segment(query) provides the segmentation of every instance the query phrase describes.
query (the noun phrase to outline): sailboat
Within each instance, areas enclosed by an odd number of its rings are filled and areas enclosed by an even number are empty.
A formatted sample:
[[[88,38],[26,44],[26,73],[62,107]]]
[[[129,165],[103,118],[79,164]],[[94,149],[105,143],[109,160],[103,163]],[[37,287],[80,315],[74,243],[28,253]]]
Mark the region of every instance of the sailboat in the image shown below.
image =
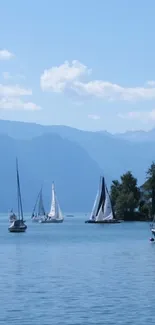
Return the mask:
[[[85,223],[119,223],[120,221],[114,218],[114,214],[110,197],[105,181],[104,177],[100,177],[100,183],[98,191],[96,196],[91,214],[89,220],[86,220]]]
[[[46,215],[43,202],[42,189],[41,187],[41,190],[40,190],[38,195],[37,198],[32,214],[31,219],[33,220],[31,221],[37,222],[46,216]],[[37,210],[36,208],[37,206]]]
[[[155,241],[155,190],[153,187],[152,190],[152,198],[150,199],[152,214],[152,223],[150,225],[150,230],[153,236],[153,237],[150,238],[150,241],[153,242]]]
[[[12,222],[8,229],[11,232],[25,232],[27,228],[26,224],[25,223],[23,217],[23,211],[21,195],[20,184],[19,176],[18,165],[18,161],[16,158],[16,167],[17,183],[17,191],[18,207],[18,214],[17,219]]]
[[[64,217],[60,208],[60,206],[58,202],[57,196],[56,195],[54,181],[52,184],[52,195],[51,208],[49,214],[43,218],[40,218],[42,219],[38,222],[45,223],[62,223],[64,219]]]

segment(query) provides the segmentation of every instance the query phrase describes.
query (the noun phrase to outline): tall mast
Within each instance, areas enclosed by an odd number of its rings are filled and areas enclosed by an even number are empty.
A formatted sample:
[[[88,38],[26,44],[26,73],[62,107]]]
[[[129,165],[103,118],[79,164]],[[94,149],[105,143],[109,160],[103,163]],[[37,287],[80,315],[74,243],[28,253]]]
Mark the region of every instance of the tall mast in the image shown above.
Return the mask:
[[[38,201],[40,197],[41,190],[40,190],[37,197],[33,210],[32,215],[33,217],[34,212],[35,212]]]
[[[18,216],[20,220],[20,207],[19,192],[19,188],[18,184],[19,182],[18,167],[18,161],[16,157],[16,170],[17,184],[17,194],[18,208]]]
[[[18,206],[19,220],[21,216],[21,220],[23,221],[23,214],[22,201],[21,196],[20,185],[19,176],[18,165],[18,161],[16,157],[16,164],[17,180],[17,188],[18,202]]]
[[[41,209],[42,211],[42,186],[41,188],[39,198],[38,210],[38,214],[39,216]]]

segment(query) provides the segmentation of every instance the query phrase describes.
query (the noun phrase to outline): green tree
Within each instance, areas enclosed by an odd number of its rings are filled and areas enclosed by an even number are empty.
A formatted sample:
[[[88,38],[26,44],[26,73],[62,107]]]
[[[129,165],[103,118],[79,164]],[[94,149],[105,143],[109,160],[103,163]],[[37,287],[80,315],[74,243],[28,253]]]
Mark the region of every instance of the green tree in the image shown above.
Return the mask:
[[[125,219],[126,214],[128,209],[128,206],[127,201],[128,195],[126,194],[122,191],[120,191],[119,196],[117,198],[115,206],[115,213],[117,218],[120,219]]]
[[[118,180],[114,180],[112,181],[111,190],[111,199],[113,207],[115,207],[117,199],[120,193],[121,187],[121,185],[119,181]]]
[[[113,181],[111,188],[111,193],[112,203],[114,204],[114,208],[116,215],[118,218],[122,218],[127,220],[130,219],[134,219],[134,213],[136,208],[138,208],[140,197],[140,191],[137,185],[137,180],[132,174],[129,170],[128,172],[122,175],[121,178],[121,182],[115,181]]]
[[[150,216],[151,206],[149,202],[148,203],[144,200],[140,200],[139,207],[139,213],[145,216],[145,219],[148,220],[149,216]]]

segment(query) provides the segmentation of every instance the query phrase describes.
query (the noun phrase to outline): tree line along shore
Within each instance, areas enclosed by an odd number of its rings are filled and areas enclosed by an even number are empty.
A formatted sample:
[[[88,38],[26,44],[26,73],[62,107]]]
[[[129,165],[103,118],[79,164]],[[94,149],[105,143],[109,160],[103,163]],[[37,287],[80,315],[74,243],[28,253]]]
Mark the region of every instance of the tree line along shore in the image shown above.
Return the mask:
[[[138,187],[137,180],[133,175],[131,171],[128,171],[120,177],[120,181],[113,179],[110,191],[112,204],[114,213],[116,219],[121,219],[125,221],[152,221],[154,217],[155,213],[155,162],[152,162],[151,166],[148,169],[146,173],[146,178],[144,184]]]

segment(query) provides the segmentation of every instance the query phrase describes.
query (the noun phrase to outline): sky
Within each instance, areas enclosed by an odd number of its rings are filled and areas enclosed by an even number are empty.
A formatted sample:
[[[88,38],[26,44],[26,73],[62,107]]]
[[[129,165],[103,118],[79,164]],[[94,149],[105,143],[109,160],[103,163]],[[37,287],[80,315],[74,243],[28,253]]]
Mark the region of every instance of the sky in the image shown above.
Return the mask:
[[[155,11],[155,0],[149,0],[73,0],[29,0],[25,1],[17,0],[0,0],[0,119],[33,122],[49,125],[58,124],[67,125],[86,130],[106,130],[112,133],[130,130],[148,130],[155,127],[155,23],[154,15]]]

